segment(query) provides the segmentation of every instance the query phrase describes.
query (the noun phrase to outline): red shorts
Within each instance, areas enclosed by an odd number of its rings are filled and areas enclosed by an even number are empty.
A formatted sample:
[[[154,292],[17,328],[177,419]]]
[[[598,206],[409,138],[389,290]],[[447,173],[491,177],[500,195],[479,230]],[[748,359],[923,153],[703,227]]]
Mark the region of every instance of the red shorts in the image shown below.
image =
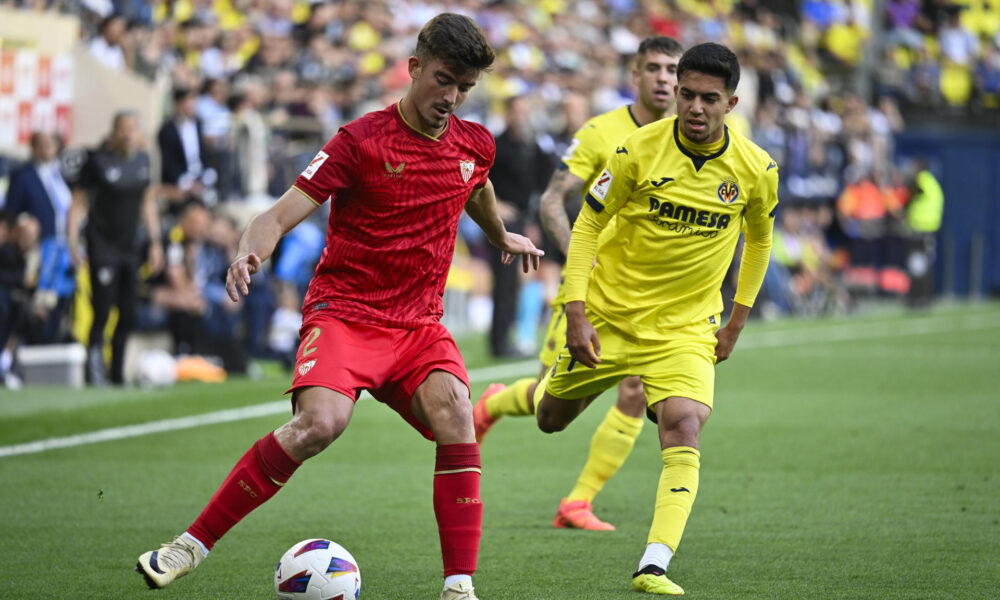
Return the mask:
[[[456,376],[469,388],[469,383],[464,361],[453,339],[445,327],[437,323],[411,330],[387,327],[344,321],[332,315],[320,312],[307,318],[300,330],[300,344],[297,354],[292,386],[286,393],[305,387],[316,386],[328,388],[357,400],[362,390],[367,389],[377,400],[390,406],[425,437],[432,440],[433,433],[415,417],[411,409],[411,398],[417,388],[433,370],[441,370]]]

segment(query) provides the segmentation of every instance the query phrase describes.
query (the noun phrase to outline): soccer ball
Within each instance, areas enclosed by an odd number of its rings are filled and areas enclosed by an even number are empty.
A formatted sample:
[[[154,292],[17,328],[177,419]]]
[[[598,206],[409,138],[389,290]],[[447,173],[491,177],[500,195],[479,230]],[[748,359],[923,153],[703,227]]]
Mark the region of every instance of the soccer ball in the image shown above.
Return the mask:
[[[295,544],[281,557],[276,569],[274,586],[278,600],[356,600],[361,592],[360,572],[356,561],[348,551],[337,543],[324,539],[308,539]]]

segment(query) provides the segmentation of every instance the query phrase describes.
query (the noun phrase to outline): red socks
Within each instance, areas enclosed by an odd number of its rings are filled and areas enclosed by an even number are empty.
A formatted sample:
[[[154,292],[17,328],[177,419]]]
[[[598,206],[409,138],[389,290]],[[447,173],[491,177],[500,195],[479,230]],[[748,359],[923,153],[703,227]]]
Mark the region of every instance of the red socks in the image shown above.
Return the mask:
[[[433,502],[439,529],[445,576],[464,574],[472,575],[475,571],[481,533],[483,509],[479,491],[481,472],[479,446],[474,443],[438,445],[435,465]],[[289,456],[278,443],[273,434],[269,433],[258,441],[243,455],[199,516],[187,531],[209,549],[240,520],[275,494],[291,476],[300,464]]]
[[[482,527],[483,508],[479,492],[481,473],[479,446],[475,443],[437,445],[433,495],[433,502],[439,530],[444,567],[444,576],[463,574],[471,575],[475,572]]]
[[[244,517],[271,497],[282,487],[301,464],[290,457],[280,445],[271,432],[256,442],[240,459],[199,516],[187,531],[201,542],[210,550],[225,533]]]

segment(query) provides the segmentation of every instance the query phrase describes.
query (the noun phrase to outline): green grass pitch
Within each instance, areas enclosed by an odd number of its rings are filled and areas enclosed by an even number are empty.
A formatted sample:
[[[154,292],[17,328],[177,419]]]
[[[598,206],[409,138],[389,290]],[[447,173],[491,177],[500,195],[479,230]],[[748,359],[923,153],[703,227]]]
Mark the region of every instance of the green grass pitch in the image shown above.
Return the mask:
[[[715,411],[702,437],[701,489],[669,575],[696,599],[1000,599],[1000,304],[956,305],[913,316],[892,312],[851,319],[786,321],[747,327],[731,360],[718,367]],[[288,418],[280,414],[13,456],[2,456],[4,448],[37,440],[278,401],[290,377],[275,376],[216,385],[187,384],[157,391],[28,389],[0,394],[0,598],[191,599],[273,599],[273,569],[278,558],[291,544],[308,537],[328,537],[346,546],[360,562],[363,600],[436,599],[440,591],[440,556],[431,500],[434,449],[384,405],[362,399],[345,435],[321,455],[305,464],[282,492],[234,528],[196,572],[159,592],[148,591],[132,569],[139,554],[180,533],[195,517],[235,461],[253,441]],[[594,429],[613,400],[606,394],[564,433],[546,436],[528,419],[501,420],[483,446],[484,529],[476,587],[481,600],[545,599],[602,600],[642,598],[628,587],[643,548],[661,464],[654,427],[647,423],[628,462],[597,498],[597,513],[619,528],[610,534],[557,530],[551,526],[554,509],[576,480]],[[471,371],[497,366],[482,353],[483,339],[460,339]],[[481,379],[472,385],[475,400],[489,382]]]

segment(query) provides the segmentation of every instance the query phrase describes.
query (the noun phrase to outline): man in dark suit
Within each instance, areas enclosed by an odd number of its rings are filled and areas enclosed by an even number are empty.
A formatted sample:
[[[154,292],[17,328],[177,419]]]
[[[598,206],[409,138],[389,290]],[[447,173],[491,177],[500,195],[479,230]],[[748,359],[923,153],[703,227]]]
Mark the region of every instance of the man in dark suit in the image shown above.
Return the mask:
[[[175,212],[186,200],[193,198],[200,199],[205,197],[206,192],[214,186],[217,178],[217,173],[206,165],[207,154],[200,123],[196,117],[196,94],[193,89],[179,88],[173,91],[174,107],[173,115],[164,122],[159,131],[157,138],[161,157],[161,193],[171,202],[171,212]]]
[[[552,170],[550,160],[538,145],[530,124],[531,108],[530,99],[525,96],[516,96],[507,100],[505,117],[506,129],[496,140],[496,154],[490,177],[495,186],[498,209],[508,231],[534,236],[540,244],[541,233],[534,216],[535,202],[545,187]],[[499,251],[491,251],[491,263],[494,277],[493,294],[493,311],[489,341],[491,355],[498,357],[528,355],[528,350],[511,345],[511,330],[517,316],[522,274],[504,267]]]
[[[29,214],[37,220],[40,229],[41,261],[37,289],[32,302],[32,322],[27,339],[28,343],[53,343],[59,341],[62,320],[70,304],[75,285],[74,273],[67,244],[67,216],[72,200],[71,192],[63,177],[58,157],[59,143],[52,133],[37,131],[31,137],[31,159],[12,172],[7,197],[6,210],[14,217],[20,214]]]

